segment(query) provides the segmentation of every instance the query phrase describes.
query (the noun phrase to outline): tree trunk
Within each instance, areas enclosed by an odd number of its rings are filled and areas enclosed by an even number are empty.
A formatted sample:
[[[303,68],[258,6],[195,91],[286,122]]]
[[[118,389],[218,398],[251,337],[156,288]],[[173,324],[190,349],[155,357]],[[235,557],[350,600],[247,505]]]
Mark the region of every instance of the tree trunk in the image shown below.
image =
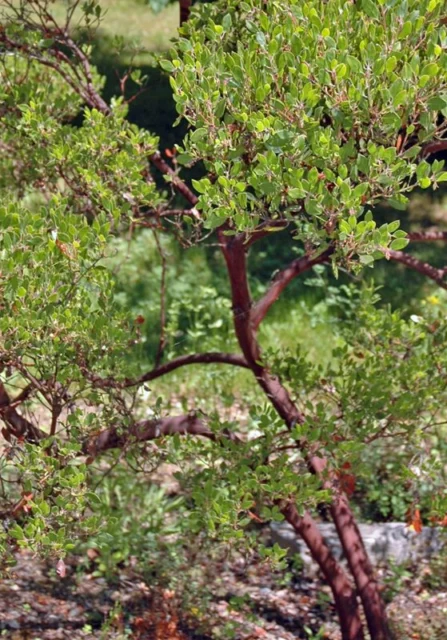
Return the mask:
[[[390,640],[391,636],[384,605],[372,565],[368,556],[358,527],[351,510],[346,495],[335,496],[331,508],[331,514],[348,564],[356,585],[358,594],[361,600],[365,614],[370,635],[372,640]]]
[[[294,424],[304,422],[305,418],[292,400],[287,390],[278,378],[270,373],[263,364],[260,347],[256,337],[256,330],[252,317],[252,304],[247,277],[246,250],[242,239],[236,236],[227,236],[220,230],[219,237],[229,276],[232,294],[234,326],[239,345],[258,383],[289,428],[293,428]],[[360,597],[366,617],[371,640],[389,640],[390,636],[385,609],[371,563],[368,557],[359,531],[349,506],[346,496],[341,493],[333,478],[327,478],[324,482],[324,486],[332,491],[333,499],[331,512],[341,544]],[[307,515],[305,521],[299,520],[300,516],[289,506],[284,514],[297,533],[305,542],[329,583],[332,590],[343,634],[343,639],[363,638],[363,631],[358,629],[358,604],[342,566],[336,561],[320,536],[320,541],[315,530],[319,531],[311,517]],[[319,476],[323,476],[327,461],[316,456],[308,456],[309,467]],[[304,453],[307,446],[303,443]]]
[[[341,566],[334,558],[326,544],[317,526],[309,514],[299,515],[295,506],[290,503],[281,509],[286,519],[292,526],[296,532],[304,541],[308,547],[313,558],[318,564],[332,591],[342,633],[343,640],[365,640],[356,596],[345,572]]]

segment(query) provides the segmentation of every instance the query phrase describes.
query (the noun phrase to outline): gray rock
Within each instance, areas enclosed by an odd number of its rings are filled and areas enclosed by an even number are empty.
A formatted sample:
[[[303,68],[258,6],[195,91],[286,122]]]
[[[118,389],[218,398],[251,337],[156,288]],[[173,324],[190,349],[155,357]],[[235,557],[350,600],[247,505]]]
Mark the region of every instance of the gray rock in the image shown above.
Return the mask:
[[[416,561],[433,556],[440,551],[445,541],[445,532],[440,528],[424,527],[419,534],[409,529],[405,523],[392,522],[394,523],[366,524],[359,524],[359,529],[368,553],[372,561],[376,565],[386,564],[391,560],[399,564],[409,561]],[[306,564],[312,563],[309,551],[301,539],[297,537],[291,525],[283,522],[270,524],[272,541],[277,543],[284,548],[288,548],[292,552],[300,555]],[[322,523],[318,525],[326,542],[337,559],[343,559],[343,552],[334,525],[330,523]]]

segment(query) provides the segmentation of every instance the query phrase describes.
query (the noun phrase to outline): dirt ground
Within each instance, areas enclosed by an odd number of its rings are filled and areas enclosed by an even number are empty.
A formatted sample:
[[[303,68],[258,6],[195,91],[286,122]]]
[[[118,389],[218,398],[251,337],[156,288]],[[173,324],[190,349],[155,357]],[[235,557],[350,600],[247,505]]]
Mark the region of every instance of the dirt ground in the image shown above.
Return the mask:
[[[156,591],[129,570],[120,573],[115,584],[108,584],[105,579],[77,570],[75,560],[69,565],[64,579],[57,575],[56,567],[33,558],[29,553],[17,553],[17,565],[10,569],[0,582],[0,637],[13,640],[100,639],[122,640],[126,638],[158,640],[213,640],[221,637],[226,624],[230,621],[240,623],[235,638],[239,640],[305,640],[314,639],[341,640],[328,587],[317,578],[296,574],[285,587],[265,565],[255,561],[247,563],[240,560],[219,568],[219,579],[213,587],[212,605],[205,616],[208,620],[206,633],[199,633],[193,610],[187,615],[181,612],[174,593],[169,591]],[[436,589],[427,589],[426,584],[432,569],[420,566],[417,576],[405,572],[395,579],[399,591],[387,608],[400,640],[447,640],[447,585],[436,585]],[[229,603],[236,597],[244,598],[244,609],[236,612]]]

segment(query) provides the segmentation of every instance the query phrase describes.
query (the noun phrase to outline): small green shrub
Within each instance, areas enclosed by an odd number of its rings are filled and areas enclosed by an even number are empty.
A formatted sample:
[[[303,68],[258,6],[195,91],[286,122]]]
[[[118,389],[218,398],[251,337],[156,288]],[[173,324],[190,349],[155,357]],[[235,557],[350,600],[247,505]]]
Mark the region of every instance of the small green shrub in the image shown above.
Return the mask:
[[[113,474],[97,477],[96,493],[99,499],[95,515],[99,516],[102,526],[99,532],[82,544],[82,549],[92,548],[100,551],[96,562],[96,572],[104,575],[111,579],[116,577],[117,566],[130,566],[142,573],[166,577],[167,567],[172,568],[180,557],[179,542],[182,514],[185,507],[182,497],[169,497],[164,489],[154,484],[142,474],[135,474],[134,470],[125,463],[119,463],[113,470]]]

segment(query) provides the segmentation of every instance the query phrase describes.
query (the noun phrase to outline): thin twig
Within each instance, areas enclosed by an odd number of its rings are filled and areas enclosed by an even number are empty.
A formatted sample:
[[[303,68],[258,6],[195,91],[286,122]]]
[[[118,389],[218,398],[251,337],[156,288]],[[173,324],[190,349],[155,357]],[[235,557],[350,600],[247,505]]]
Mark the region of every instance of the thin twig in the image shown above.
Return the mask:
[[[161,261],[161,267],[160,300],[160,334],[159,343],[155,360],[155,368],[159,367],[163,354],[166,343],[166,282],[167,260],[159,239],[158,235],[154,230],[153,234]]]

